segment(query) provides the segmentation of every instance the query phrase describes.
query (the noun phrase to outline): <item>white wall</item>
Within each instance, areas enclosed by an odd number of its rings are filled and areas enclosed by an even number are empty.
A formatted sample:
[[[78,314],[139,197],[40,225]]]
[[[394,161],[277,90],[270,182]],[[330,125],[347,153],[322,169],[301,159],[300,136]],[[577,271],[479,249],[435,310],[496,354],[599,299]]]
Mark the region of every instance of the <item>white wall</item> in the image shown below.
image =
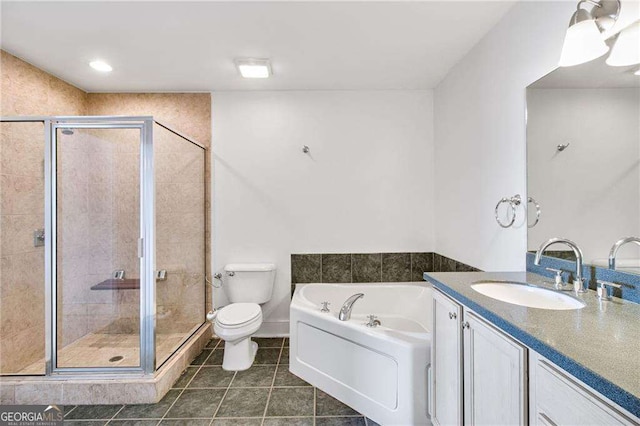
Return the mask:
[[[457,64],[435,90],[435,168],[436,190],[435,215],[437,252],[482,269],[498,271],[525,270],[526,226],[506,230],[499,227],[494,218],[494,206],[500,198],[518,193],[526,195],[525,87],[554,69],[558,60],[568,20],[575,9],[575,2],[523,2],[515,5],[492,31],[475,46],[465,58]]]
[[[600,258],[604,264],[611,247],[621,237],[640,234],[640,159],[638,142],[640,138],[640,92],[637,88],[576,89],[530,89],[527,94],[528,110],[527,146],[528,150],[528,193],[541,204],[544,213],[537,226],[528,231],[528,249],[534,250],[551,236],[562,236],[576,241],[582,250],[588,263]],[[637,259],[638,249],[631,245],[619,254],[621,259],[633,253]],[[556,146],[561,143],[571,143],[565,151],[557,153]],[[566,247],[558,246],[551,249],[566,249]]]
[[[288,313],[290,297],[290,253],[429,251],[434,250],[433,209],[433,91],[294,91],[290,92],[218,92],[213,94],[213,207],[214,215],[213,244],[214,272],[231,262],[275,262],[278,267],[273,300],[263,307],[266,318],[262,333],[288,333]],[[216,307],[227,302],[218,290],[213,297]],[[310,147],[310,155],[302,153],[303,144]]]

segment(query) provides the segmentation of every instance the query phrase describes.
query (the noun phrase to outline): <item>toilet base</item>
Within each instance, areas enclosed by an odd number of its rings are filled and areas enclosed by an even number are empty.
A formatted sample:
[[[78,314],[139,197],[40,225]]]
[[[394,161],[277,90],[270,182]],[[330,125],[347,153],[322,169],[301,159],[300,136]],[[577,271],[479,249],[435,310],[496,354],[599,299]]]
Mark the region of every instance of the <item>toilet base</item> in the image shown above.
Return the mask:
[[[225,342],[222,369],[229,371],[241,371],[250,368],[254,361],[258,348],[258,344],[252,341],[250,337],[233,342]]]

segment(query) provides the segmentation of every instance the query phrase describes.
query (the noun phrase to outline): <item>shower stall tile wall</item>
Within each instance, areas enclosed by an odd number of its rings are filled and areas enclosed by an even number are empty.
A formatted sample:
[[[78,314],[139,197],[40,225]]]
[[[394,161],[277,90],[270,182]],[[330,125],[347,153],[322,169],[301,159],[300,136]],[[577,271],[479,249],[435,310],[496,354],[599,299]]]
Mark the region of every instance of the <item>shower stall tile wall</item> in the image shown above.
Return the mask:
[[[42,123],[19,124],[15,123],[1,123],[0,166],[0,289],[0,372],[17,372],[44,357],[44,246],[33,247],[33,230],[44,228],[44,148],[43,141],[44,129]],[[0,116],[31,115],[86,115],[86,93],[20,60],[4,51],[0,51],[0,62],[2,70]],[[36,373],[44,373],[44,363],[39,363]]]
[[[74,128],[72,132],[57,131],[57,239],[58,283],[55,307],[58,313],[57,330],[59,367],[82,367],[138,365],[140,332],[140,290],[95,290],[90,288],[110,278],[115,270],[124,270],[126,278],[136,280],[140,278],[137,248],[140,231],[140,137],[138,131],[129,129]],[[0,151],[0,374],[45,374],[45,276],[44,247],[34,245],[34,231],[45,227],[44,151],[45,130],[42,122],[3,122],[0,126],[2,140]],[[159,367],[204,321],[206,266],[209,204],[206,183],[208,157],[203,149],[161,125],[154,124],[156,223],[156,267],[167,271],[167,279],[156,283],[156,363]],[[1,116],[5,117],[20,116],[155,115],[207,147],[211,141],[210,94],[87,94],[1,50],[2,72]]]

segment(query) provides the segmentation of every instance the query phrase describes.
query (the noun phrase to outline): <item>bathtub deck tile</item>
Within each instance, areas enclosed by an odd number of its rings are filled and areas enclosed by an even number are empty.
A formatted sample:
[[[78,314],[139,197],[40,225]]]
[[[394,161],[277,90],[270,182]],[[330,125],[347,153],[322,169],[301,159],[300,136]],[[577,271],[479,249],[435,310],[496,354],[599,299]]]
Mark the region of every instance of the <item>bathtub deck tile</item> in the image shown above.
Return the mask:
[[[352,282],[352,259],[351,254],[322,254],[322,283],[348,283]]]
[[[291,254],[291,265],[292,283],[317,283],[321,282],[321,264],[322,254]]]
[[[406,282],[411,280],[411,255],[408,253],[382,253],[382,282]]]
[[[355,283],[361,283],[380,282],[382,275],[382,262],[380,253],[374,254],[352,254],[352,281]]]

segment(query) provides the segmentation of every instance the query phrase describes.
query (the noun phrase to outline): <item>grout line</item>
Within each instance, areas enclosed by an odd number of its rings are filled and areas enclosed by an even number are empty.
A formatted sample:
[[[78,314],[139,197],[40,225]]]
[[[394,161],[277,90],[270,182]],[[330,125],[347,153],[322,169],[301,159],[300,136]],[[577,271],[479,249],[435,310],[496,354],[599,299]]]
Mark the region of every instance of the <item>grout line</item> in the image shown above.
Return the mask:
[[[349,255],[350,259],[350,283],[353,283],[353,253],[352,253]]]
[[[414,258],[413,253],[409,253],[410,259],[410,280],[414,279],[413,278],[413,262]]]
[[[209,357],[213,356],[213,350],[211,350],[209,356],[203,360],[203,364],[199,365],[197,370],[194,374],[182,389],[179,394],[171,404],[160,420],[158,424],[159,424],[165,419],[167,415],[182,395],[200,371],[205,362],[209,359]]]
[[[214,413],[209,424],[210,425],[212,425],[214,420],[220,409],[231,387],[231,384],[235,378],[237,374],[237,370],[233,376],[226,389],[225,392]]]
[[[65,413],[63,418],[66,418],[68,414],[69,414],[75,410],[78,406],[79,405],[74,405],[72,409],[70,411],[66,412]]]
[[[111,418],[107,420],[108,421],[104,424],[108,424],[111,423],[112,419],[113,421],[117,415],[124,409],[125,405],[123,404],[117,412],[115,412]]]
[[[274,372],[273,375],[271,386],[269,390],[267,401],[264,410],[261,423],[261,426],[264,425],[265,420],[271,396],[274,386],[277,373],[280,364],[280,360],[284,349],[284,345],[285,339],[283,338],[280,349],[280,351],[278,359],[278,363]]]
[[[316,413],[317,401],[317,388],[315,387],[313,387],[314,398],[313,399],[313,422],[314,426],[315,426],[316,422],[316,417],[317,411]]]
[[[353,283],[353,254],[351,254],[350,257],[350,283]]]

